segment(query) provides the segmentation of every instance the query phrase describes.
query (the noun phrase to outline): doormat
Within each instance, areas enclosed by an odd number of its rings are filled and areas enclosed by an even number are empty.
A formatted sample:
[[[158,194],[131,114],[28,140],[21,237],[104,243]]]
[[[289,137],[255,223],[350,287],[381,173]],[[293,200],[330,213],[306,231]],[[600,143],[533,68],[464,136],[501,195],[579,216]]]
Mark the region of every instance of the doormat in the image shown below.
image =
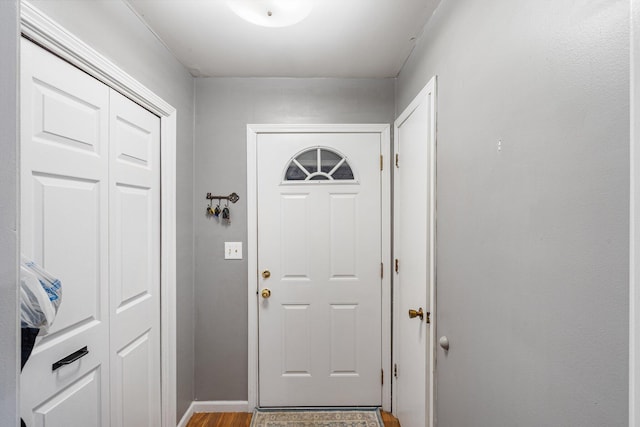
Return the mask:
[[[252,418],[251,427],[366,427],[383,427],[378,408],[374,408],[342,409],[315,409],[311,410],[303,409],[256,409]]]

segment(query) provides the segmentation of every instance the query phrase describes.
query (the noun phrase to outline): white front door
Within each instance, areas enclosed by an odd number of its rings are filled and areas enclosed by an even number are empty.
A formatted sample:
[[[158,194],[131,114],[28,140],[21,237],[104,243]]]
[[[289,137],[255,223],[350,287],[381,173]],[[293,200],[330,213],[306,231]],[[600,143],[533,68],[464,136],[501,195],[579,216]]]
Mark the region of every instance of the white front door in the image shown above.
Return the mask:
[[[58,315],[48,334],[38,338],[31,358],[21,373],[21,414],[29,427],[109,426],[132,427],[160,425],[160,263],[160,154],[160,119],[90,76],[25,39],[21,46],[22,67],[21,74],[21,249],[26,257],[34,260],[61,280],[63,296]],[[56,369],[51,365],[71,355],[78,359]]]
[[[381,400],[381,209],[380,133],[319,133],[258,134],[257,146],[258,230],[259,342],[259,406],[380,406]]]
[[[398,119],[395,124],[395,142],[396,164],[394,171],[394,257],[396,261],[394,283],[394,413],[403,427],[424,427],[430,425],[433,360],[432,336],[433,308],[432,300],[433,280],[433,258],[434,175],[435,120],[433,99],[435,92],[432,81]],[[409,310],[423,313],[422,317],[413,313],[409,316]]]

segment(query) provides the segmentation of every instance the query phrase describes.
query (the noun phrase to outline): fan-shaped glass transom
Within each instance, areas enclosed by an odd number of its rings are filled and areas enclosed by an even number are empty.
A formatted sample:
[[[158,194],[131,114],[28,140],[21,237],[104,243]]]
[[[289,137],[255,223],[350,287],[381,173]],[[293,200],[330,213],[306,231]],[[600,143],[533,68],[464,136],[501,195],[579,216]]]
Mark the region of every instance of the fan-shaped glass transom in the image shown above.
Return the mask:
[[[285,181],[354,181],[354,174],[346,158],[340,154],[327,148],[313,148],[303,152],[290,161],[285,173]]]

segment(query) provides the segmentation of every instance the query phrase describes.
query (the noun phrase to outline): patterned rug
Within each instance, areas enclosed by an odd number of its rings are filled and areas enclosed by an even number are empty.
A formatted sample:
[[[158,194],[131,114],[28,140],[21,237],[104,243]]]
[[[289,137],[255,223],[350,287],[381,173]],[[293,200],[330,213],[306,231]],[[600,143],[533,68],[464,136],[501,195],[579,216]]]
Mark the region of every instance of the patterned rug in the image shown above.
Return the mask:
[[[383,427],[378,409],[336,409],[314,410],[305,410],[291,409],[287,410],[279,409],[256,409],[252,418],[251,427]]]

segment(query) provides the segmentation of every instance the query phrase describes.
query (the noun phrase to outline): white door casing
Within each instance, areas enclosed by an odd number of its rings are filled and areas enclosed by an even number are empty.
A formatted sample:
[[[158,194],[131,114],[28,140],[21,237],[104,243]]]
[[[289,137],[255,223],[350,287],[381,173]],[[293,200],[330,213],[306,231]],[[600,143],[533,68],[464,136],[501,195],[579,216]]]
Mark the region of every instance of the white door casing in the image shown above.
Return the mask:
[[[160,425],[160,245],[160,119],[123,96],[111,90],[110,105],[109,183],[110,289],[110,376],[112,427],[154,427]]]
[[[394,279],[394,397],[393,412],[404,427],[433,427],[434,423],[435,319],[435,139],[436,134],[435,107],[436,81],[435,76],[398,118],[395,123],[394,214],[394,231],[393,254],[396,264]],[[421,308],[424,313],[424,320],[409,317],[409,309],[417,310]]]
[[[20,9],[21,30],[22,34],[86,73],[98,79],[160,117],[161,157],[161,259],[160,291],[161,295],[161,371],[162,427],[174,427],[176,420],[176,181],[176,155],[177,113],[176,109],[113,63],[45,15],[28,2],[22,2]]]
[[[63,281],[63,300],[54,324],[48,335],[38,338],[35,349],[21,376],[21,414],[29,426],[70,425],[109,426],[108,299],[108,127],[109,89],[91,77],[22,38],[21,50],[21,251]],[[52,371],[52,364],[86,346],[89,353],[75,363]]]
[[[270,270],[270,277],[259,277],[261,289],[270,288],[271,297],[259,299],[260,406],[379,406],[381,402],[381,279],[380,275],[381,247],[379,136],[375,134],[267,134],[258,136],[258,271]],[[324,175],[316,175],[320,169],[329,174],[334,167],[351,168],[353,179],[333,180]],[[326,180],[286,180],[285,173],[290,166],[302,178],[301,167],[312,177]]]
[[[388,274],[381,278],[381,260],[388,259],[388,204],[381,202],[389,193],[388,170],[381,172],[381,152],[388,150],[388,125],[248,125],[249,222],[248,258],[249,262],[250,309],[249,406],[338,406],[353,405],[390,406],[389,380],[381,386],[381,368],[388,370],[390,351],[390,330],[384,326],[390,324]],[[305,151],[317,152],[318,147],[330,149],[347,159],[354,171],[356,182],[282,182],[290,160]],[[260,393],[258,389],[258,312],[260,316]],[[267,300],[256,293],[267,287],[273,292]],[[272,275],[265,279],[259,274],[267,268]],[[363,181],[373,181],[371,188],[363,187]]]
[[[636,1],[631,1],[631,73],[630,84],[631,88],[630,105],[630,228],[630,262],[629,295],[629,427],[640,427],[640,341],[638,337],[640,330],[640,191],[640,4]]]

